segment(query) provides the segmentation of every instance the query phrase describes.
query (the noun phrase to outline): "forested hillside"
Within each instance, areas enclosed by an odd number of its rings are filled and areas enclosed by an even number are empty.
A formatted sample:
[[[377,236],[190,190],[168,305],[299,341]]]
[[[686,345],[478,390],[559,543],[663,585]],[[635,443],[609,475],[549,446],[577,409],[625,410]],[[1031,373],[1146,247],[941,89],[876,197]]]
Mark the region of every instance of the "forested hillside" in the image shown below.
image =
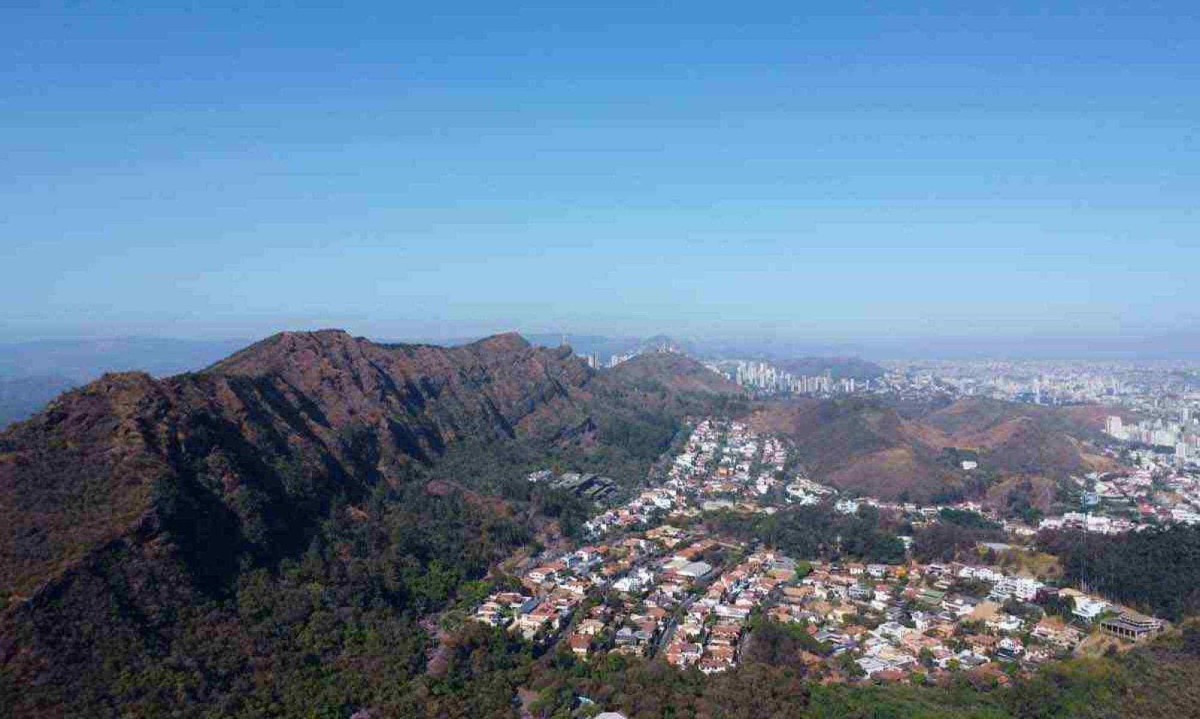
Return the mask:
[[[199,716],[331,714],[395,697],[424,666],[429,635],[420,618],[467,596],[492,563],[534,539],[533,530],[555,531],[564,500],[531,492],[518,480],[528,468],[551,460],[571,465],[602,461],[643,473],[679,429],[684,412],[714,412],[738,391],[719,382],[699,393],[651,370],[634,382],[594,372],[566,349],[537,349],[512,334],[457,348],[376,345],[336,331],[278,334],[201,372],[158,380],[142,374],[111,375],[59,398],[38,416],[0,435],[0,652],[0,704],[23,716],[151,714],[187,705]],[[698,364],[674,368],[694,377]]]
[[[1113,536],[1075,531],[1047,531],[1039,535],[1038,542],[1043,549],[1060,556],[1066,577],[1072,583],[1118,601],[1142,608],[1147,612],[1175,620],[1200,613],[1200,526],[1173,525],[1166,528],[1127,533]]]

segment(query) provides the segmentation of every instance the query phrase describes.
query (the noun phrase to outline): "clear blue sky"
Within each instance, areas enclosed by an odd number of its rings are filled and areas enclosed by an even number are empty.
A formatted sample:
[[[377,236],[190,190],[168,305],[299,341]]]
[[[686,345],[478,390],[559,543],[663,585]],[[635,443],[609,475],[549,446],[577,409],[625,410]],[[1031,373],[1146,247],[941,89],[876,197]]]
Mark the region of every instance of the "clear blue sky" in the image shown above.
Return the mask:
[[[792,3],[640,3],[589,10],[496,3],[382,3],[343,9],[242,10],[204,2],[165,11],[123,3],[3,8],[0,18],[0,338],[121,333],[242,337],[285,328],[340,326],[374,336],[452,336],[512,328],[618,334],[765,335],[844,341],[875,337],[1002,337],[1194,330],[1200,323],[1200,16],[1194,3],[911,3]]]

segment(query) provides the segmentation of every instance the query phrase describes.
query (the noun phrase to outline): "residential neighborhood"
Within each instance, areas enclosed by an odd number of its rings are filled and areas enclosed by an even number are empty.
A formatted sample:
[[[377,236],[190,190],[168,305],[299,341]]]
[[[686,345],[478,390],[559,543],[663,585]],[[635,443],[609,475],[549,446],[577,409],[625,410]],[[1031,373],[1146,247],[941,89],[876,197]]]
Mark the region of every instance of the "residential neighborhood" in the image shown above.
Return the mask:
[[[835,490],[793,472],[782,440],[758,435],[742,423],[700,420],[663,475],[624,504],[599,513],[585,524],[589,541],[567,552],[536,558],[520,575],[520,587],[495,592],[476,608],[474,619],[549,646],[558,643],[581,659],[612,652],[654,658],[710,674],[732,669],[754,638],[753,627],[769,621],[801,631],[810,671],[830,681],[899,681],[963,670],[991,672],[1000,678],[1066,655],[1088,641],[1139,642],[1162,631],[1164,622],[1070,587],[1055,587],[1030,575],[985,562],[921,563],[910,557],[891,564],[790,557],[760,545],[699,530],[688,522],[713,511],[766,516],[790,505],[827,507],[830,512],[852,514],[864,507],[893,512],[918,525],[939,521],[943,510],[987,514],[977,502],[931,507],[839,496]],[[1097,531],[1113,531],[1107,526],[1069,515],[1057,521]],[[1028,526],[998,522],[1015,541],[1034,532]],[[555,481],[544,472],[529,481]]]

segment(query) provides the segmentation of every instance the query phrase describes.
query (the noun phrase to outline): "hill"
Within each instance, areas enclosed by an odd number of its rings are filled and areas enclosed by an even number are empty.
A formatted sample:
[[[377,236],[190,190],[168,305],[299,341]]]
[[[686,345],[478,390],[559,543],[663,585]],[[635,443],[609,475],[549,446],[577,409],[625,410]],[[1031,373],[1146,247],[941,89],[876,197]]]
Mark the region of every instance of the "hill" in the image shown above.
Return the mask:
[[[1109,461],[1092,451],[1089,444],[1101,439],[1105,416],[1112,412],[1104,407],[1092,405],[1049,407],[969,397],[921,418],[922,425],[944,432],[943,445],[979,451],[981,464],[1003,474],[1045,475],[1053,478],[1111,468]]]
[[[885,371],[882,367],[872,362],[856,357],[804,357],[774,361],[775,366],[791,374],[807,376],[820,376],[828,372],[834,380],[849,379],[862,380],[875,379],[884,375]]]
[[[355,638],[370,635],[393,643],[396,666],[375,667],[382,686],[404,680],[423,650],[419,617],[453,599],[467,580],[481,575],[495,559],[532,540],[529,513],[546,503],[477,494],[467,472],[446,476],[447,466],[486,466],[483,475],[518,477],[524,460],[584,461],[594,455],[644,468],[672,440],[684,408],[707,412],[728,388],[704,379],[695,362],[650,358],[622,372],[596,373],[565,349],[534,348],[517,334],[500,335],[461,347],[380,345],[335,330],[275,335],[197,373],[157,380],[144,373],[111,374],[60,397],[35,417],[0,434],[0,606],[0,704],[22,707],[22,713],[95,713],[97,707],[132,706],[147,714],[179,700],[155,694],[176,680],[199,703],[284,702],[301,697],[308,656],[345,664],[361,677],[364,647]],[[319,634],[323,649],[295,643]],[[326,594],[311,596],[313,583],[327,587]],[[472,447],[487,450],[465,464]],[[294,627],[281,639],[280,622]]]
[[[671,352],[651,352],[639,355],[608,370],[604,376],[619,385],[624,385],[650,391],[690,394],[697,393],[708,395],[736,395],[741,393],[741,389],[727,378],[685,355]]]
[[[924,442],[919,436],[919,428],[892,408],[877,400],[855,398],[827,400],[807,399],[763,409],[752,416],[751,423],[760,430],[782,434],[794,442],[803,467],[810,475],[840,488],[882,498],[924,501],[962,490],[962,479],[937,461],[940,449]]]
[[[1058,407],[1024,404],[984,398],[971,397],[959,400],[945,407],[934,409],[923,418],[925,423],[950,434],[963,435],[983,433],[1018,418],[1033,420],[1042,429],[1048,431],[1062,431],[1089,438],[1093,438],[1103,431],[1105,417],[1114,411],[1098,405],[1083,405]]]
[[[1103,422],[1103,412],[1091,407],[1052,408],[973,398],[962,399],[944,407],[932,406],[921,412],[905,406],[903,414],[883,399],[809,399],[760,408],[750,419],[759,430],[783,433],[795,442],[801,460],[807,472],[836,486],[879,497],[917,501],[939,501],[962,496],[981,496],[991,484],[1015,477],[1061,479],[1072,474],[1107,468],[1107,460],[1090,450]],[[963,471],[957,460],[964,451],[979,462],[978,470]]]

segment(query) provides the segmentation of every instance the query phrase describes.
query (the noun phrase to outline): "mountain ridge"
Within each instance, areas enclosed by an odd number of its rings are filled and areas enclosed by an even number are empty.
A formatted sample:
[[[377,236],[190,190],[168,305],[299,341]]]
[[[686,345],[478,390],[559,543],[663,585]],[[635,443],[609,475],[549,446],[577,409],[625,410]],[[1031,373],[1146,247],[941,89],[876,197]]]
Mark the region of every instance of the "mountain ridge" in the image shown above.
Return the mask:
[[[0,544],[0,587],[19,595],[59,562],[80,556],[83,548],[115,538],[112,519],[120,517],[125,526],[150,509],[150,488],[165,479],[191,478],[227,499],[242,493],[279,503],[294,495],[287,483],[320,482],[322,493],[361,495],[375,482],[402,483],[414,465],[428,465],[463,438],[486,443],[525,440],[546,443],[577,442],[596,431],[594,391],[625,390],[622,371],[610,375],[593,370],[565,349],[536,348],[517,333],[504,333],[453,349],[427,345],[378,345],[340,330],[277,333],[202,370],[160,379],[139,372],[109,373],[52,401],[42,413],[0,434],[0,492],[9,508],[8,540]],[[258,525],[258,532],[288,534],[287,522],[245,510],[236,523]],[[696,382],[669,391],[737,392],[715,374],[711,388]],[[691,359],[673,358],[673,366],[653,370],[713,374]],[[86,506],[66,510],[60,500],[74,488],[90,493]],[[15,536],[25,534],[43,539],[21,552],[12,551]],[[67,548],[54,538],[56,529],[73,538]],[[300,460],[302,469],[274,467]]]
[[[112,373],[58,396],[41,412],[0,432],[0,699],[28,715],[52,715],[71,705],[84,712],[109,703],[119,679],[113,668],[144,677],[149,688],[178,654],[217,631],[240,648],[202,672],[220,685],[208,690],[230,702],[252,690],[243,683],[263,665],[287,673],[291,656],[244,608],[244,601],[267,602],[288,588],[316,551],[338,592],[339,611],[363,613],[383,631],[423,636],[416,618],[448,601],[458,587],[533,538],[524,523],[544,525],[565,499],[531,500],[522,462],[598,463],[635,468],[638,479],[681,428],[683,418],[739,396],[741,391],[688,357],[647,358],[620,372],[593,370],[566,348],[537,348],[514,332],[458,347],[376,344],[339,330],[273,334],[201,370],[158,379],[143,372]],[[514,499],[480,491],[473,481],[507,482]],[[450,567],[457,579],[431,585],[429,577]],[[338,538],[357,532],[374,533],[349,545]],[[250,591],[255,581],[275,588],[264,594]],[[67,695],[53,687],[87,687]],[[676,384],[673,372],[692,379]]]

